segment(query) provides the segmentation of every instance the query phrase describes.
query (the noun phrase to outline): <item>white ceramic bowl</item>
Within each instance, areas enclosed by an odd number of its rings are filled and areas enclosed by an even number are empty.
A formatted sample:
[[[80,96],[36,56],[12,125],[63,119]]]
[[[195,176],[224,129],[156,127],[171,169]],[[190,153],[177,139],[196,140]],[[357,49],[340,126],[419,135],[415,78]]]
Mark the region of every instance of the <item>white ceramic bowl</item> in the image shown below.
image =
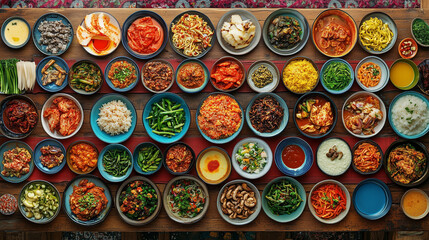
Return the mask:
[[[341,114],[343,125],[348,132],[352,135],[359,138],[370,138],[378,134],[383,128],[385,124],[387,117],[387,113],[386,108],[382,99],[377,96],[376,94],[369,92],[364,91],[360,91],[353,94],[344,102],[342,109],[342,114]],[[374,129],[374,133],[369,135],[364,135],[363,133],[359,134],[354,133],[346,127],[345,121],[344,118],[344,112],[346,107],[349,102],[355,99],[362,97],[366,97],[367,96],[372,96],[379,100],[380,104],[380,109],[383,115],[382,118]]]
[[[384,60],[376,56],[368,56],[364,58],[358,63],[358,64],[355,69],[355,76],[357,84],[364,90],[370,92],[377,92],[381,90],[386,86],[389,81],[390,77],[390,72],[389,68]],[[372,87],[367,87],[362,84],[358,77],[358,71],[362,64],[367,63],[367,62],[371,62],[376,64],[380,67],[381,71],[381,77],[380,81],[376,86]]]
[[[53,138],[58,139],[67,139],[73,137],[81,128],[83,124],[84,116],[84,112],[82,107],[78,100],[72,96],[68,94],[62,93],[58,93],[53,95],[48,99],[47,99],[42,108],[41,115],[41,120],[43,128],[48,135]],[[64,136],[57,132],[57,131],[53,132],[50,130],[49,125],[47,118],[44,118],[43,115],[44,111],[48,108],[53,104],[53,100],[58,97],[64,97],[70,99],[76,104],[79,109],[81,113],[81,119],[79,124],[76,130],[71,134],[67,136]]]
[[[308,196],[308,201],[307,201],[310,211],[315,218],[319,221],[326,224],[334,224],[339,222],[345,218],[348,213],[350,209],[351,203],[351,197],[349,192],[345,186],[341,183],[335,180],[329,179],[320,182],[313,186]],[[335,184],[339,186],[343,191],[346,196],[347,203],[346,204],[346,208],[347,209],[342,212],[336,217],[332,219],[323,219],[317,216],[314,208],[311,203],[311,198],[313,191],[319,187],[320,186],[326,184]]]
[[[272,165],[273,161],[273,154],[270,147],[266,142],[262,140],[257,138],[250,137],[248,138],[243,139],[236,144],[231,155],[232,163],[233,166],[236,172],[241,176],[247,179],[256,179],[261,177],[265,175],[270,169]],[[267,154],[267,158],[266,160],[267,162],[263,169],[258,173],[249,173],[240,168],[240,166],[236,158],[236,152],[238,151],[239,147],[245,144],[250,142],[257,143],[260,147],[264,148],[264,149]]]

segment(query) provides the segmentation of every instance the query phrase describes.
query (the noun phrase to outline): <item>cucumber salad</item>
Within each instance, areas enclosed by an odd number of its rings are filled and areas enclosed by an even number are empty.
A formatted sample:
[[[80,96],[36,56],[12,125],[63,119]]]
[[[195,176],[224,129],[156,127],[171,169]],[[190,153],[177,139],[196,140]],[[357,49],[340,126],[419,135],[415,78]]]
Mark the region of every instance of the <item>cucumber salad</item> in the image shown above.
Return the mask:
[[[236,154],[236,159],[238,162],[242,170],[248,173],[259,173],[265,166],[267,162],[267,154],[264,148],[255,143],[249,142],[251,143],[246,143],[239,147],[239,148],[235,154]]]
[[[48,185],[41,183],[35,183],[29,185],[24,191],[21,195],[21,203],[24,208],[25,213],[28,218],[34,218],[38,220],[46,218],[51,218],[55,214],[59,207],[59,200],[54,189]]]

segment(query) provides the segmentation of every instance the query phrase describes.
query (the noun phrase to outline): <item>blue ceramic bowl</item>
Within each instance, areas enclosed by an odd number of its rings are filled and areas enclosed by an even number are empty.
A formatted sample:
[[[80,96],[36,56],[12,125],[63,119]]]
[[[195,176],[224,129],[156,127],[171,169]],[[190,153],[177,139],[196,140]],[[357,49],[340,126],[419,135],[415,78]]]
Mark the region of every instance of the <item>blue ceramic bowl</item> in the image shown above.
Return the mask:
[[[111,93],[113,94],[107,94],[103,96],[96,102],[92,108],[90,116],[90,121],[91,127],[95,135],[101,140],[107,143],[120,143],[126,141],[133,133],[135,129],[137,122],[137,116],[135,108],[131,101],[123,95],[119,94]],[[100,109],[102,105],[109,102],[114,100],[118,100],[122,101],[131,112],[132,121],[130,129],[126,132],[118,135],[113,136],[105,132],[98,126],[97,122],[98,116],[99,118]]]
[[[168,37],[170,46],[176,53],[183,57],[188,58],[195,59],[200,58],[207,54],[212,48],[215,43],[216,35],[216,30],[214,26],[209,17],[202,13],[198,11],[192,10],[188,10],[190,11],[186,11],[179,14],[174,18],[170,24],[169,33]],[[195,56],[188,56],[184,54],[182,49],[178,49],[175,47],[172,39],[174,34],[173,35],[172,29],[173,25],[177,23],[184,14],[195,15],[197,15],[202,18],[204,22],[206,22],[208,27],[210,27],[213,33],[210,43],[210,46],[209,46],[202,51],[199,55]]]
[[[37,20],[33,26],[33,28],[32,35],[34,44],[39,51],[46,55],[56,55],[58,56],[62,54],[67,51],[67,50],[71,45],[74,35],[73,27],[69,20],[63,15],[58,13],[48,13],[43,15]],[[69,41],[65,49],[66,50],[59,51],[58,53],[54,54],[50,52],[46,51],[46,46],[39,44],[39,40],[41,36],[41,34],[39,30],[38,29],[39,25],[44,21],[58,21],[58,20],[62,21],[63,24],[71,26],[70,27],[71,31]]]
[[[161,16],[154,12],[146,10],[143,10],[135,12],[128,17],[125,21],[122,28],[122,44],[129,54],[139,59],[150,59],[155,57],[163,51],[166,45],[169,38],[168,34],[167,26],[164,20]],[[141,54],[132,50],[128,45],[128,39],[127,35],[129,27],[131,26],[133,22],[144,17],[150,17],[154,20],[155,20],[161,25],[163,34],[164,36],[163,42],[161,46],[158,50],[153,53],[149,54]]]
[[[36,69],[36,79],[39,86],[44,90],[50,92],[58,92],[64,89],[67,85],[69,68],[67,64],[62,58],[55,56],[48,56],[39,62]],[[41,72],[43,68],[51,59],[55,60],[56,65],[57,64],[67,72],[65,79],[62,84],[62,85],[59,86],[54,83],[56,82],[53,82],[47,85],[43,85],[42,83],[42,79],[43,75]]]
[[[110,182],[121,182],[128,178],[130,175],[132,171],[133,167],[133,155],[129,149],[125,146],[121,144],[110,144],[103,148],[103,149],[99,155],[97,165],[99,171],[103,178]],[[123,176],[118,177],[111,175],[105,171],[105,170],[103,162],[104,155],[110,150],[125,150],[130,157],[131,165]]]
[[[307,137],[315,139],[321,138],[326,136],[330,134],[334,128],[337,122],[337,117],[338,113],[336,105],[330,97],[324,93],[320,92],[308,92],[299,98],[296,102],[294,107],[293,116],[293,120],[296,127],[299,131],[302,134]],[[311,134],[303,132],[298,125],[296,117],[297,111],[299,104],[303,102],[304,100],[312,98],[317,98],[315,97],[323,98],[328,102],[330,102],[333,115],[333,122],[329,129],[325,133],[321,134]]]
[[[108,215],[112,207],[113,201],[111,193],[108,187],[100,178],[93,175],[87,174],[89,175],[80,175],[76,177],[68,183],[64,191],[63,196],[63,204],[64,210],[69,218],[74,222],[80,225],[87,226],[92,226],[103,222]],[[75,214],[71,210],[70,201],[70,197],[73,192],[73,187],[78,186],[79,182],[84,179],[86,179],[90,182],[94,183],[95,185],[104,189],[104,193],[108,201],[106,206],[97,217],[87,221],[83,221],[77,218]]]
[[[392,203],[392,196],[390,190],[386,184],[378,179],[373,178],[369,178],[364,180],[357,185],[353,192],[352,201],[355,209],[358,214],[367,219],[372,220],[376,220],[381,218],[386,215],[389,211],[391,207]]]
[[[119,92],[126,92],[132,90],[137,84],[140,78],[140,71],[138,66],[136,62],[130,58],[128,57],[123,56],[119,56],[111,60],[107,65],[105,69],[104,74],[105,81],[112,90]],[[113,64],[114,63],[118,61],[125,61],[129,63],[133,66],[136,71],[136,78],[134,82],[128,86],[124,88],[119,88],[115,87],[109,78],[109,72]]]
[[[7,177],[2,175],[4,174],[0,174],[1,177],[6,181],[12,183],[19,183],[25,181],[32,173],[34,169],[34,155],[32,150],[30,146],[24,142],[15,140],[11,140],[4,143],[0,146],[0,157],[1,155],[3,160],[4,153],[9,150],[11,150],[17,147],[24,148],[30,152],[31,156],[31,160],[29,164],[29,172],[26,174],[18,178],[19,177]],[[4,166],[2,162],[0,162],[0,172],[4,171]]]
[[[290,222],[296,219],[301,215],[305,208],[307,199],[306,194],[306,192],[304,188],[298,181],[293,178],[284,176],[275,179],[268,183],[264,189],[262,193],[262,207],[267,216],[276,221],[281,223],[285,223]],[[295,211],[290,214],[288,214],[278,215],[272,212],[268,205],[268,201],[266,198],[266,196],[269,192],[272,185],[279,182],[284,182],[282,181],[287,181],[296,187],[298,193],[302,200],[302,201],[299,206]]]
[[[169,144],[178,141],[184,137],[188,130],[190,126],[191,120],[191,116],[189,108],[185,101],[178,95],[173,93],[165,92],[163,93],[155,94],[145,105],[142,118],[143,120],[144,127],[151,138],[156,141],[163,144]],[[166,137],[153,133],[151,128],[147,119],[154,103],[160,102],[163,98],[166,98],[173,102],[181,104],[181,106],[184,110],[186,120],[181,132],[171,137]]]
[[[145,143],[140,143],[135,149],[133,155],[133,162],[134,170],[138,173],[144,175],[149,175],[153,174],[159,170],[161,168],[163,159],[163,154],[161,150],[156,144],[149,142],[143,142]],[[151,147],[149,146],[154,146],[159,150],[159,154],[158,157],[162,159],[161,160],[158,165],[157,169],[153,171],[143,171],[139,164],[138,163],[139,153],[142,148],[147,147]]]
[[[310,145],[302,139],[297,137],[289,137],[282,140],[277,146],[274,155],[274,159],[277,166],[279,170],[287,176],[296,177],[303,175],[310,170],[314,160],[313,152]],[[290,145],[297,145],[304,151],[305,157],[304,163],[300,167],[296,168],[290,168],[285,165],[282,160],[282,152],[285,147]]]
[[[66,164],[66,150],[62,143],[57,140],[53,139],[44,139],[37,144],[34,150],[34,163],[37,168],[41,171],[47,174],[55,174],[62,170],[62,169]],[[64,156],[64,157],[60,165],[50,168],[45,167],[41,162],[40,158],[42,154],[41,153],[41,148],[45,146],[54,146],[60,148]]]
[[[186,59],[182,61],[177,68],[176,73],[175,79],[177,84],[182,91],[188,93],[196,93],[202,91],[206,86],[210,78],[210,73],[207,67],[201,60],[197,59]],[[196,63],[200,65],[203,68],[205,76],[204,81],[204,82],[200,87],[194,88],[188,88],[179,83],[178,79],[178,75],[184,65],[189,63]]]
[[[28,42],[31,37],[31,28],[29,24],[24,18],[17,16],[14,16],[10,17],[3,22],[1,30],[1,37],[4,43],[9,47],[14,49],[18,49],[24,47]],[[5,35],[6,26],[7,26],[9,22],[13,21],[14,20],[20,20],[24,22],[27,26],[28,30],[28,34],[27,38],[24,43],[23,43],[19,45],[13,45],[7,41],[4,35]]]
[[[263,137],[273,137],[281,133],[286,127],[288,122],[289,116],[289,112],[288,107],[285,101],[275,93],[260,93],[251,99],[251,100],[247,106],[246,111],[246,120],[247,124],[252,131],[257,135]],[[260,132],[253,127],[251,123],[250,116],[250,111],[252,106],[257,99],[262,98],[267,96],[270,96],[277,100],[282,108],[284,109],[283,114],[284,114],[283,119],[278,129],[268,133],[264,133]]]
[[[325,62],[321,69],[320,74],[320,81],[324,89],[328,92],[332,94],[341,94],[346,92],[352,87],[354,80],[354,71],[352,67],[346,60],[339,58],[334,58]],[[325,82],[324,75],[325,72],[328,67],[331,63],[336,63],[334,62],[339,62],[345,64],[348,68],[350,72],[350,82],[344,89],[340,90],[332,90],[328,88]]]
[[[47,181],[43,180],[36,180],[29,182],[21,189],[18,200],[18,207],[20,211],[24,218],[31,222],[38,224],[46,224],[52,222],[58,215],[61,209],[61,196],[58,190],[54,185]],[[53,192],[55,197],[58,199],[58,207],[52,216],[39,219],[36,219],[34,216],[30,218],[26,216],[25,210],[25,206],[23,206],[22,199],[25,198],[25,190],[31,186],[37,184],[43,184]]]
[[[224,144],[229,142],[236,138],[238,136],[242,129],[244,124],[244,114],[243,109],[241,105],[236,98],[232,95],[227,93],[215,92],[210,94],[203,98],[199,105],[197,109],[196,118],[196,123],[199,131],[202,136],[208,141],[215,144]],[[220,94],[225,95],[230,97],[236,101],[240,108],[242,113],[241,116],[241,124],[239,128],[235,133],[230,136],[226,138],[220,139],[213,139],[206,135],[201,129],[198,123],[198,117],[200,110],[200,109],[204,102],[209,96],[213,95],[217,95]]]
[[[406,91],[399,94],[394,98],[389,106],[389,111],[388,118],[390,125],[397,135],[398,135],[402,138],[409,139],[416,139],[421,137],[425,135],[429,132],[429,123],[423,131],[417,134],[413,135],[407,135],[403,133],[400,132],[395,126],[393,122],[392,115],[398,113],[394,113],[392,110],[396,102],[401,98],[408,95],[414,96],[422,100],[426,103],[428,108],[429,108],[429,101],[426,97],[419,93],[414,91]]]

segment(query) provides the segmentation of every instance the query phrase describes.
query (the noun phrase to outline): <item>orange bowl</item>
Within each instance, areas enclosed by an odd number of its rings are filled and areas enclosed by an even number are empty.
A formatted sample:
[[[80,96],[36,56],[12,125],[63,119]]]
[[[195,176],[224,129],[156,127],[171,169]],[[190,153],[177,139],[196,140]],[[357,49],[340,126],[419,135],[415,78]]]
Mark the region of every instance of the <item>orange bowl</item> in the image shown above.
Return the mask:
[[[330,57],[342,57],[346,55],[353,49],[356,44],[357,40],[357,28],[356,23],[352,17],[347,13],[339,9],[329,9],[322,12],[318,15],[313,23],[312,30],[312,39],[314,44],[319,51],[324,55]],[[350,37],[349,44],[345,45],[341,45],[342,43],[334,47],[325,39],[321,37],[321,29],[325,29],[329,25],[338,26],[342,26],[342,28],[346,28],[349,32]],[[338,28],[333,28],[331,33],[333,34],[338,33]],[[339,33],[337,38],[341,38]]]
[[[399,43],[398,47],[398,51],[400,56],[405,59],[411,59],[416,56],[416,55],[418,51],[418,46],[414,39],[410,38],[405,38]],[[413,52],[411,49],[411,55],[405,55],[404,51],[406,51],[407,50],[402,50],[402,47],[405,42],[409,42],[411,43],[411,47],[414,47],[415,49]]]

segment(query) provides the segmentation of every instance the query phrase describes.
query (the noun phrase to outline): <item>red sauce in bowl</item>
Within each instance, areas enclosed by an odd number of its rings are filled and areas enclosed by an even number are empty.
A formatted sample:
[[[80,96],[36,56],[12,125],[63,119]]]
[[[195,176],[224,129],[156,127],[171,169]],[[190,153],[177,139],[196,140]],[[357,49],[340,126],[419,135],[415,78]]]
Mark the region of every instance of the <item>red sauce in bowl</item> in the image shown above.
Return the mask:
[[[288,145],[283,149],[282,154],[282,160],[285,165],[290,168],[298,168],[304,164],[305,160],[305,154],[301,147],[297,145]]]

